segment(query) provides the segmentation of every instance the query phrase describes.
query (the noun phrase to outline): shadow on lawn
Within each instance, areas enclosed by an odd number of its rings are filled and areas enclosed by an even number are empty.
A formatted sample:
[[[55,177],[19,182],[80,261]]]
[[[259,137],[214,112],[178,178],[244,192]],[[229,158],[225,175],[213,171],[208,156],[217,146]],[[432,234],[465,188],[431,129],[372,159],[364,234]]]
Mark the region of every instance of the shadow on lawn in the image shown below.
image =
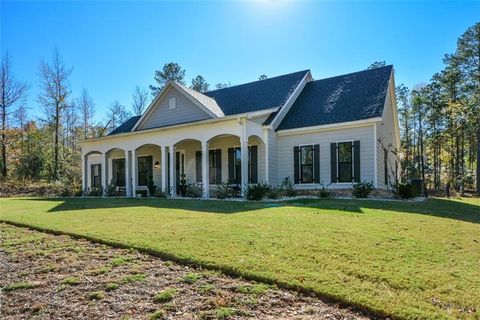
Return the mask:
[[[50,212],[71,211],[89,209],[104,209],[134,207],[149,207],[161,209],[176,209],[192,211],[225,214],[231,214],[278,207],[300,207],[337,210],[355,213],[363,213],[365,209],[385,210],[409,214],[421,214],[475,223],[480,223],[480,206],[468,203],[438,198],[430,199],[421,202],[399,201],[359,200],[324,200],[304,199],[281,202],[255,202],[221,201],[187,200],[178,199],[170,200],[155,199],[101,198],[60,198],[61,203],[47,211]],[[54,201],[58,199],[45,198],[35,199],[16,199],[20,201]]]

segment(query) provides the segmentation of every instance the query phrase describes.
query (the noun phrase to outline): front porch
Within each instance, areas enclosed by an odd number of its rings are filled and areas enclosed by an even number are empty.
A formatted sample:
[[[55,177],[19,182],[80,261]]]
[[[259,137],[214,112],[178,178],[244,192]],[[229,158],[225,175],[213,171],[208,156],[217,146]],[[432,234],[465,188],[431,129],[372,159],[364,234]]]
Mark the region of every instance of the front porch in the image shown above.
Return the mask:
[[[174,197],[182,195],[180,185],[183,177],[188,185],[194,185],[202,189],[202,197],[207,198],[214,195],[217,185],[225,183],[242,191],[249,183],[268,182],[267,146],[263,138],[263,132],[259,126],[245,119],[221,125],[225,127],[193,126],[189,129],[156,130],[143,134],[138,133],[122,138],[100,140],[95,144],[89,144],[88,149],[82,147],[82,169],[84,194],[89,195],[92,191],[106,195],[114,189],[114,195],[120,196],[133,197],[142,192],[146,192],[151,196],[155,195],[149,192],[149,186],[154,186],[159,190]]]

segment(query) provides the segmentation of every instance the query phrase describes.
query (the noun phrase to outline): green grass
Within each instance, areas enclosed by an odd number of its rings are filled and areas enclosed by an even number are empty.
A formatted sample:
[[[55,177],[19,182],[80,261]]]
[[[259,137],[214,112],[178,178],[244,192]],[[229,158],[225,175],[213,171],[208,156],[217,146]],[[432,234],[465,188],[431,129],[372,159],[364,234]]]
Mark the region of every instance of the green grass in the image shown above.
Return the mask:
[[[113,283],[107,283],[105,287],[106,291],[111,291],[115,290],[119,288],[119,285],[117,283],[111,282]]]
[[[61,283],[65,285],[76,285],[80,284],[80,280],[76,277],[68,277],[64,279],[63,279]]]
[[[147,274],[141,273],[136,273],[134,274],[125,276],[122,280],[122,283],[126,284],[128,283],[145,281],[146,275]]]
[[[177,292],[177,290],[170,288],[168,289],[166,289],[158,293],[154,296],[154,301],[158,303],[163,303],[171,301],[175,296]]]
[[[264,203],[143,199],[0,199],[0,220],[61,232],[69,233],[150,252],[179,261],[196,263],[206,267],[212,267],[251,279],[306,291],[382,314],[405,318],[453,318],[474,319],[480,317],[480,199],[447,200],[431,199],[424,202],[408,202],[345,200],[305,200],[281,203]]]
[[[90,300],[96,301],[97,300],[101,300],[105,298],[105,293],[102,291],[94,291],[96,292],[91,292],[87,294],[87,298]]]
[[[38,284],[34,283],[26,282],[18,282],[20,283],[16,283],[6,286],[3,290],[7,292],[12,291],[28,289],[30,289],[38,287]]]
[[[183,282],[188,284],[192,284],[199,280],[201,277],[202,276],[196,273],[188,273],[180,279]]]

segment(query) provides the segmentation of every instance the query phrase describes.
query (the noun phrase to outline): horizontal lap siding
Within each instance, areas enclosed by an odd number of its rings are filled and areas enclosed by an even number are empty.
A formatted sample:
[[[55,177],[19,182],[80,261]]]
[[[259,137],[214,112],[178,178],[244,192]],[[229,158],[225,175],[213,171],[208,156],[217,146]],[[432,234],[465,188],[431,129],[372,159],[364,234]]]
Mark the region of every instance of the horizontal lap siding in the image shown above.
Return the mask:
[[[139,130],[159,127],[176,124],[202,120],[211,118],[207,113],[194,104],[182,94],[175,89],[170,89],[169,91],[156,107],[155,109],[146,119],[139,129]],[[176,109],[169,109],[169,98],[176,97]]]
[[[294,175],[293,158],[293,150],[294,146],[309,144],[320,144],[320,181],[327,185],[331,182],[330,159],[330,143],[345,141],[360,140],[360,162],[361,180],[374,182],[374,133],[373,125],[360,128],[343,129],[326,131],[315,133],[301,134],[277,137],[278,145],[278,166],[277,183],[280,183],[285,177],[289,177],[293,180]],[[350,186],[343,184],[332,184],[330,188],[344,188]],[[318,188],[319,184],[314,185],[299,185],[299,188]]]
[[[391,99],[387,99],[383,115],[382,123],[377,124],[377,170],[378,174],[377,179],[377,187],[381,189],[386,189],[384,170],[385,166],[384,159],[384,148],[388,148],[388,173],[390,182],[394,182],[395,176],[394,172],[395,168],[396,157],[392,152],[397,147],[396,143],[394,127],[394,119],[391,106]]]

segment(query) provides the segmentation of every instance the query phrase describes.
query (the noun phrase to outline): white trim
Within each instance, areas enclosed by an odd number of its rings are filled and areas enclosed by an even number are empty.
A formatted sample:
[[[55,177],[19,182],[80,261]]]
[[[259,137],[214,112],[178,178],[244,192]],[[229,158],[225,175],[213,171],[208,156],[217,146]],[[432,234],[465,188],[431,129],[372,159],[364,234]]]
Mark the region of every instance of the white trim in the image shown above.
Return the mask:
[[[294,102],[298,97],[297,93],[300,93],[304,88],[307,82],[307,80],[311,80],[312,78],[310,70],[308,70],[305,75],[291,94],[287,100],[281,108],[274,118],[267,127],[270,129],[274,130],[274,129],[279,126],[275,124],[279,121],[279,119],[283,120],[283,119],[290,109]]]
[[[321,131],[333,130],[351,128],[361,127],[373,124],[382,121],[382,117],[374,117],[376,118],[346,122],[330,124],[314,126],[300,128],[296,128],[277,131],[277,135],[282,136],[287,135],[300,134],[311,133]]]
[[[373,134],[374,140],[374,187],[376,188],[378,187],[378,183],[377,170],[378,170],[377,165],[377,160],[378,162],[377,156],[378,158],[377,149],[377,143],[378,145],[377,138],[377,123],[374,123],[374,127],[373,125],[374,131],[374,136]]]

